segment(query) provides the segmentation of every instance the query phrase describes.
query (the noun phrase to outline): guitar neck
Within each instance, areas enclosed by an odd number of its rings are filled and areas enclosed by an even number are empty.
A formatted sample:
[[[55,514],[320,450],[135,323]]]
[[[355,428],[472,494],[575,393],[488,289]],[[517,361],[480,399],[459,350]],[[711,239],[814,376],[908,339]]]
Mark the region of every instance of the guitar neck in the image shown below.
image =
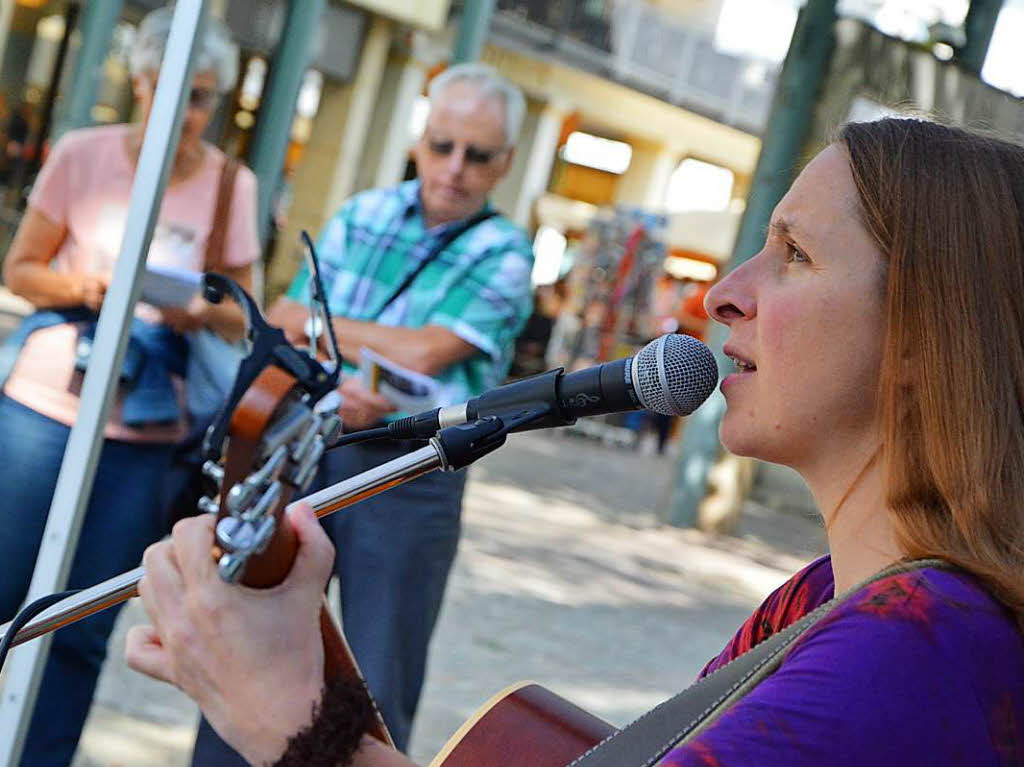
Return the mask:
[[[374,714],[373,723],[367,734],[390,746],[394,746],[391,736],[375,702],[370,694],[356,660],[336,620],[329,610],[325,596],[320,617],[321,630],[325,654],[325,684],[337,680],[355,682],[366,695],[373,709]]]

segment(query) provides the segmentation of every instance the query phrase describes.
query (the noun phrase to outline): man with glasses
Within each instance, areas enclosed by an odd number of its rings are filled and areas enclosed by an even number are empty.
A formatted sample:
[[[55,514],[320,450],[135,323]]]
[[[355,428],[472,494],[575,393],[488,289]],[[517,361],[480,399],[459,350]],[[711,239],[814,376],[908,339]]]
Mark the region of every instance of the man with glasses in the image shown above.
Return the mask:
[[[443,405],[461,403],[501,383],[508,370],[517,336],[531,312],[531,247],[522,230],[490,208],[486,198],[510,167],[525,108],[522,93],[487,66],[465,63],[448,69],[431,81],[431,106],[424,132],[414,149],[418,178],[393,188],[369,190],[353,197],[323,228],[317,247],[336,336],[345,362],[341,412],[347,432],[369,428],[402,416],[391,401],[365,387],[355,375],[363,347],[439,382]],[[424,676],[428,645],[457,545],[465,471],[454,473],[433,472],[323,520],[338,550],[336,563],[346,635],[398,747],[405,751]],[[326,454],[314,489],[332,484],[406,453],[425,443],[380,441],[344,447]],[[306,344],[313,329],[308,310],[309,273],[303,268],[268,316],[284,329],[293,343]],[[203,721],[193,764],[243,764]]]

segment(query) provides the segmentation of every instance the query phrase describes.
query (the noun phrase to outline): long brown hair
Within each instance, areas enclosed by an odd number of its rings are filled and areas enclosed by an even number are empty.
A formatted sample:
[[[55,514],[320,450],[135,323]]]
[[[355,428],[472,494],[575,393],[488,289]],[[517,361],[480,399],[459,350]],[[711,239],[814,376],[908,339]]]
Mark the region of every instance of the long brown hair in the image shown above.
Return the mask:
[[[882,450],[888,504],[894,513],[899,542],[910,557],[940,557],[976,575],[1014,614],[1024,631],[1024,147],[920,119],[888,119],[870,123],[848,123],[836,137],[848,153],[865,223],[887,258],[885,347],[880,384]]]

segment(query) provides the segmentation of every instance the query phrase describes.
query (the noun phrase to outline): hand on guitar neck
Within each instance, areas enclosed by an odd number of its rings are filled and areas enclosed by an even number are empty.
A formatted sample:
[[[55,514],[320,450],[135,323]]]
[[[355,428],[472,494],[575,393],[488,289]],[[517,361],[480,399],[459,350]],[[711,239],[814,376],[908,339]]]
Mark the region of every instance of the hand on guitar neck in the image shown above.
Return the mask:
[[[319,625],[323,590],[331,571],[334,549],[307,504],[295,504],[287,518],[300,543],[290,575],[278,586],[268,589],[252,589],[222,582],[210,553],[214,521],[211,515],[180,521],[169,540],[151,546],[145,556],[146,576],[139,582],[139,591],[153,625],[133,627],[127,638],[126,658],[134,669],[177,686],[196,701],[218,733],[253,765],[271,764],[281,756],[290,737],[311,723],[314,705],[321,700],[324,675],[324,652]],[[361,767],[407,767],[413,764],[398,752],[367,736],[352,763]]]

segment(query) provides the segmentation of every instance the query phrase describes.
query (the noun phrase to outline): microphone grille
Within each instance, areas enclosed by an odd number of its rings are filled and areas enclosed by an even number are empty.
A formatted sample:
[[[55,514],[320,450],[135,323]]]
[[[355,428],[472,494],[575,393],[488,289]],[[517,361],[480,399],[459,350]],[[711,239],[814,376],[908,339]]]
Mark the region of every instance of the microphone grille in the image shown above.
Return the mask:
[[[715,358],[708,347],[693,337],[682,334],[667,334],[649,342],[633,359],[633,377],[635,390],[643,406],[650,411],[668,415],[689,415],[703,403],[714,390],[718,381],[718,368]]]

